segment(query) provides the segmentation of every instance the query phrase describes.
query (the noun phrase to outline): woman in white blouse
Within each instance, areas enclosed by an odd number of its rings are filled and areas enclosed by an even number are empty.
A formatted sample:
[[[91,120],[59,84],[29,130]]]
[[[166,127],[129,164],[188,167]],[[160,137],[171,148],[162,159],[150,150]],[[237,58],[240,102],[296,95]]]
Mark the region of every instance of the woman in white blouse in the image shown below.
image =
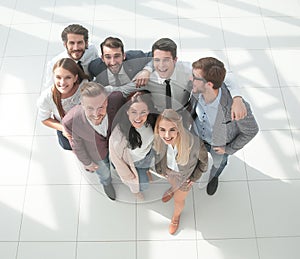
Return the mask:
[[[65,131],[61,123],[62,119],[68,111],[80,102],[80,90],[83,84],[88,81],[87,79],[88,77],[81,69],[76,62],[69,58],[63,58],[56,62],[53,67],[54,85],[47,89],[42,92],[37,102],[38,108],[38,117],[42,122],[45,125],[58,131],[57,132],[59,143],[63,148],[67,150],[71,150],[71,147],[69,143],[68,138],[70,138]]]
[[[162,201],[165,202],[169,201],[174,196],[174,210],[169,230],[169,234],[175,234],[179,226],[180,216],[185,204],[185,200],[192,185],[192,183],[199,179],[203,173],[207,170],[208,157],[206,148],[203,141],[186,130],[183,125],[182,118],[178,113],[171,109],[165,109],[162,114],[158,116],[155,127],[154,134],[155,166],[156,172],[161,175],[165,176],[171,185],[171,188],[166,191],[162,197]]]
[[[141,91],[135,93],[129,97],[127,102],[116,117],[115,120],[118,123],[110,136],[109,147],[110,158],[115,168],[123,183],[127,185],[138,200],[143,200],[144,198],[142,192],[148,188],[149,182],[147,171],[153,162],[153,153],[152,149],[153,139],[153,130],[155,123],[156,115],[153,103],[151,98],[151,94],[147,91]]]

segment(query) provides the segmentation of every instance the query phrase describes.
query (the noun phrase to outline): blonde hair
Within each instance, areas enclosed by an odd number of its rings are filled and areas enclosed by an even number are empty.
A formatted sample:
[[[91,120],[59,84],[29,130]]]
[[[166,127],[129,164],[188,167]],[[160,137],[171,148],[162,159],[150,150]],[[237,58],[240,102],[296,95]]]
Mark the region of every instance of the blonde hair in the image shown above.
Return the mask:
[[[178,153],[176,158],[176,162],[181,165],[185,165],[188,163],[189,159],[190,150],[193,144],[193,139],[191,134],[185,129],[183,125],[182,118],[177,112],[172,109],[166,109],[158,116],[154,130],[154,147],[155,151],[159,154],[162,150],[165,144],[159,135],[159,125],[162,120],[166,120],[171,122],[174,124],[178,131],[178,135],[175,143],[178,151]]]

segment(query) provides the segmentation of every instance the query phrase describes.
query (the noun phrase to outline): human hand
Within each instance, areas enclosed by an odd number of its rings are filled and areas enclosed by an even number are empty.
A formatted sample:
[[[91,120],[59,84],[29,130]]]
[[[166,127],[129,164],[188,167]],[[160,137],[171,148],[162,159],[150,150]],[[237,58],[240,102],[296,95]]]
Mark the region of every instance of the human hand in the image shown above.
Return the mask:
[[[136,88],[141,88],[139,87],[144,86],[148,83],[150,76],[150,72],[148,70],[144,69],[138,73],[135,77],[133,81],[135,82]]]
[[[99,166],[93,162],[89,165],[88,166],[84,166],[85,170],[91,172],[95,172],[98,168]]]
[[[232,121],[235,120],[239,120],[245,118],[247,115],[247,110],[245,105],[242,99],[242,97],[238,96],[237,96],[233,98],[233,101],[231,109],[231,117]]]
[[[217,154],[221,155],[225,154],[225,147],[213,147],[213,149]]]

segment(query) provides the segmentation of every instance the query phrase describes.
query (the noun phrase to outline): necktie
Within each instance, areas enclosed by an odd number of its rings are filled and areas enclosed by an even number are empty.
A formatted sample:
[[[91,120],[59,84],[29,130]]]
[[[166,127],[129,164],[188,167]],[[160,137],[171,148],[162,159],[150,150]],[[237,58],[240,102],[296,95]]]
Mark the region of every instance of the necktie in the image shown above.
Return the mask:
[[[170,79],[169,80],[165,80],[166,86],[166,108],[168,109],[172,108],[171,96],[171,92]]]
[[[115,86],[120,86],[121,84],[119,77],[119,75],[118,74],[114,74],[115,80]]]
[[[84,72],[83,65],[82,67],[81,61],[78,61],[77,63],[81,70]]]

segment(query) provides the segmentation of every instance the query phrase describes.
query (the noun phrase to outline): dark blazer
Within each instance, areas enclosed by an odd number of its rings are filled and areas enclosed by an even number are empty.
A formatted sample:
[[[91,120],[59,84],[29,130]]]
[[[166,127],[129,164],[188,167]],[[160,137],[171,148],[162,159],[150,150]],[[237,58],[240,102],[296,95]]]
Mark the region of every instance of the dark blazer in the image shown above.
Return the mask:
[[[225,152],[230,155],[231,155],[246,145],[258,132],[258,126],[256,121],[252,113],[250,106],[247,102],[243,100],[247,110],[247,116],[243,119],[236,121],[237,120],[231,121],[231,114],[232,98],[229,92],[224,83],[220,89],[222,93],[215,122],[213,127],[212,138],[212,143],[208,143],[214,146],[225,146]],[[191,113],[194,120],[197,116],[196,111],[195,111],[198,100],[197,98],[191,98]]]
[[[139,50],[131,50],[126,52],[126,57],[122,64],[125,71],[128,77],[132,80],[136,74],[142,70],[147,63],[151,61],[152,56],[151,52],[149,52],[145,53]],[[96,82],[100,83],[104,86],[110,85],[109,84],[107,72],[107,67],[105,63],[103,62],[101,58],[97,58],[90,63],[88,69],[91,76],[96,78]]]
[[[202,140],[197,137],[192,135],[193,144],[191,148],[188,152],[189,152],[189,162],[185,165],[178,165],[180,175],[181,173],[182,184],[189,179],[194,182],[200,178],[202,174],[207,171],[208,158],[208,154],[205,146]],[[167,145],[164,145],[161,153],[155,155],[155,169],[157,173],[162,175],[166,175],[167,163]]]
[[[108,120],[108,125],[107,136],[105,137],[96,132],[87,120],[83,109],[81,105],[77,105],[70,110],[63,119],[62,123],[65,129],[68,133],[72,135],[71,146],[77,157],[84,165],[88,165],[92,162],[96,163],[106,157],[108,153],[108,141],[111,134],[112,128],[112,123],[115,116],[120,107],[124,104],[124,100],[123,96],[121,92],[114,92],[109,95],[108,100],[107,112]]]

